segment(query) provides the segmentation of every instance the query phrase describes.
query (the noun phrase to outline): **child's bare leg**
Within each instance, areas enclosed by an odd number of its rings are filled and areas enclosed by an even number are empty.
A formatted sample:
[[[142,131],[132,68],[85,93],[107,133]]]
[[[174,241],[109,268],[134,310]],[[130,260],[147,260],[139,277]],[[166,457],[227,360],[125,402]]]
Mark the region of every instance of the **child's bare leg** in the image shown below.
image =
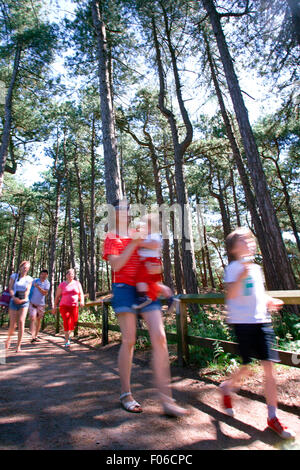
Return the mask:
[[[268,408],[271,408],[271,412],[273,410],[275,416],[276,412],[277,404],[277,388],[273,365],[271,361],[262,361],[262,365],[264,369],[265,379],[265,394],[266,402],[268,406]]]
[[[223,381],[222,387],[223,391],[225,394],[229,394],[234,388],[239,388],[240,383],[243,378],[249,373],[249,369],[247,365],[243,365],[237,369],[231,376],[229,379],[224,382]]]
[[[136,288],[139,294],[140,293],[146,293],[148,289],[148,287],[147,283],[143,282],[139,282],[136,284]]]

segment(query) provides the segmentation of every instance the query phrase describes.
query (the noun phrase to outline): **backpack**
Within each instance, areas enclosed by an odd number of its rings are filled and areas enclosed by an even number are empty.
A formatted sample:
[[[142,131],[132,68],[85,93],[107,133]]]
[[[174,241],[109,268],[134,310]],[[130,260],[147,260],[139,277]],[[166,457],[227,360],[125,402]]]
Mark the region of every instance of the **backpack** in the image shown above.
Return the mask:
[[[0,306],[8,307],[10,302],[11,296],[9,292],[9,290],[7,287],[2,293],[0,297]]]

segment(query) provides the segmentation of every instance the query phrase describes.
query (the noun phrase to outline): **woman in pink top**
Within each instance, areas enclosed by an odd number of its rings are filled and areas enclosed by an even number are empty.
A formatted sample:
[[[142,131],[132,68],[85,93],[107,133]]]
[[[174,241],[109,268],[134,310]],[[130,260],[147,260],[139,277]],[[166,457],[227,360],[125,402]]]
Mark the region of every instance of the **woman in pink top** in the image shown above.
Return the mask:
[[[74,279],[75,275],[74,269],[69,269],[66,274],[66,281],[60,283],[57,289],[55,297],[54,306],[52,313],[56,315],[57,306],[60,300],[59,308],[61,315],[63,319],[65,338],[65,343],[64,345],[67,349],[70,345],[70,332],[74,330],[76,325],[78,321],[78,303],[80,300],[80,306],[84,306],[84,296],[82,287],[80,282]]]

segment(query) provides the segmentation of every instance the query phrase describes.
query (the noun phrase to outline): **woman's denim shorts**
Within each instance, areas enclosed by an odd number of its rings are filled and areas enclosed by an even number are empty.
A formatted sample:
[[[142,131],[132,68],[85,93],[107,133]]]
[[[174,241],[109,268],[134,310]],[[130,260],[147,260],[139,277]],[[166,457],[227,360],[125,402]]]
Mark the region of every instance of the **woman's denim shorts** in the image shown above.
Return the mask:
[[[18,310],[28,307],[29,307],[29,300],[21,304],[15,304],[13,300],[14,299],[10,299],[9,305],[9,309],[15,310],[19,311]]]
[[[112,306],[116,314],[128,312],[135,314],[139,313],[143,313],[155,310],[161,310],[161,303],[158,299],[154,301],[148,305],[137,311],[132,307],[137,301],[137,294],[136,287],[123,283],[112,283],[112,291],[113,295],[112,302]]]

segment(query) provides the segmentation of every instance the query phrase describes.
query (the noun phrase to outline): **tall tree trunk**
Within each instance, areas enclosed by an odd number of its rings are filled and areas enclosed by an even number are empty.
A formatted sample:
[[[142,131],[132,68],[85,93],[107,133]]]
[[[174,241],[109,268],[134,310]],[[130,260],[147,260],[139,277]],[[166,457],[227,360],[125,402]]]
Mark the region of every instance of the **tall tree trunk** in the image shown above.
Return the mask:
[[[183,282],[183,272],[182,263],[178,239],[175,236],[175,226],[174,215],[172,211],[170,215],[171,230],[173,235],[174,255],[174,267],[175,281],[177,294],[182,294],[184,290],[183,287],[184,283]],[[166,168],[166,179],[169,191],[170,205],[173,206],[175,199],[172,180],[168,168]],[[165,163],[166,161],[166,156],[164,155]]]
[[[82,245],[84,257],[84,264],[85,268],[84,272],[88,290],[89,290],[90,271],[90,267],[88,251],[88,243],[86,230],[85,223],[85,215],[83,199],[83,195],[81,183],[81,178],[77,160],[77,149],[75,149],[74,158],[74,162],[75,170],[77,178],[78,196],[79,202],[79,209],[80,229],[82,241]]]
[[[66,149],[66,134],[64,131],[63,150],[64,164],[65,168],[66,180],[66,216],[68,220],[68,228],[70,248],[70,255],[71,263],[70,267],[75,269],[75,254],[73,236],[72,226],[71,207],[71,193],[70,174],[69,170]],[[63,268],[64,270],[64,265]]]
[[[58,168],[59,139],[58,129],[57,131],[56,157],[54,165],[54,174],[56,178],[55,197],[55,206],[52,223],[52,225],[50,220],[49,235],[49,280],[50,284],[49,301],[52,308],[54,304],[55,288],[55,269],[56,247],[58,235],[59,219],[60,204],[61,196],[61,187],[63,176],[61,172]]]
[[[213,275],[210,257],[207,238],[206,227],[204,223],[203,228],[204,246],[205,255],[206,255],[207,264],[210,280],[211,286],[214,290],[215,287],[215,284]]]
[[[103,137],[104,160],[105,172],[106,198],[108,204],[112,204],[116,200],[122,198],[122,193],[120,171],[117,150],[117,144],[115,128],[115,120],[113,108],[110,75],[109,52],[107,47],[106,32],[106,26],[103,19],[100,2],[99,0],[91,0],[91,6],[93,23],[97,38],[97,47],[98,67],[100,94],[102,131]]]
[[[300,240],[296,223],[293,213],[290,201],[290,196],[287,185],[281,173],[281,170],[278,162],[279,161],[274,158],[270,157],[265,157],[263,158],[271,160],[274,164],[276,169],[277,175],[281,183],[284,196],[285,204],[288,216],[289,216],[290,221],[293,232],[296,242],[298,250],[300,251]],[[276,141],[276,145],[278,149],[278,144]]]
[[[130,130],[129,126],[124,130],[130,134],[133,138],[140,146],[145,147],[149,150],[150,155],[152,164],[154,179],[154,183],[156,195],[156,200],[159,208],[162,208],[164,201],[161,180],[161,176],[159,167],[158,162],[158,158],[151,134],[146,130],[148,122],[148,115],[143,127],[143,132],[147,140],[143,141],[137,137],[135,133]],[[174,284],[172,276],[172,267],[170,253],[170,249],[169,234],[164,234],[168,236],[163,239],[163,265],[164,271],[163,275],[165,284],[174,290]],[[160,219],[160,223],[162,223],[162,213],[160,209],[159,213]]]
[[[95,119],[93,115],[92,124],[92,129],[91,152],[91,194],[90,217],[90,267],[91,265],[90,274],[89,292],[91,300],[95,300],[96,296],[96,264],[95,241]]]
[[[23,257],[23,243],[25,227],[25,219],[26,217],[25,210],[22,210],[21,215],[20,213],[20,218],[19,237],[19,245],[18,249],[17,266],[19,266]]]
[[[31,267],[31,273],[34,278],[35,270],[36,259],[38,247],[40,236],[40,232],[42,221],[42,219],[40,219],[38,224],[38,228],[37,235],[35,241],[33,252]]]
[[[234,176],[234,172],[232,168],[231,170],[231,179],[232,191],[234,203],[236,218],[237,222],[237,226],[240,227],[241,225],[241,220],[240,213],[238,205],[238,201],[236,191],[235,181]]]
[[[295,33],[298,43],[299,46],[300,44],[300,8],[299,1],[297,0],[286,0],[286,1],[289,6],[291,12]]]
[[[16,81],[19,69],[22,48],[19,43],[16,48],[12,75],[6,97],[5,101],[4,114],[4,124],[2,134],[1,144],[0,149],[0,196],[1,198],[3,188],[4,176],[5,169],[10,139],[10,135],[12,118],[12,99],[13,91]]]
[[[263,223],[268,239],[269,244],[272,248],[273,255],[272,259],[275,268],[274,277],[268,279],[272,289],[296,289],[296,284],[294,276],[287,254],[276,215],[267,184],[261,161],[244,102],[240,87],[222,28],[219,15],[215,7],[213,0],[201,0],[209,16],[216,39],[222,62],[231,98],[234,108],[247,160],[252,182]]]
[[[15,256],[17,240],[17,237],[19,226],[20,215],[19,214],[14,216],[15,222],[14,234],[13,236],[11,252],[10,258],[10,262],[8,272],[8,278],[10,277],[13,272],[15,263]],[[17,271],[18,267],[18,265],[16,268]]]
[[[182,230],[181,237],[182,261],[185,289],[187,293],[198,293],[198,287],[194,252],[192,231],[190,215],[190,210],[183,168],[183,159],[185,152],[192,141],[193,131],[184,103],[181,92],[181,87],[174,48],[172,47],[167,16],[162,5],[165,22],[165,28],[168,41],[168,45],[171,57],[174,77],[176,86],[176,94],[186,131],[186,135],[182,143],[179,142],[178,130],[176,120],[172,111],[166,108],[165,103],[165,82],[160,49],[157,33],[156,25],[154,17],[152,17],[152,27],[158,70],[160,87],[159,96],[159,108],[163,115],[167,118],[171,131],[174,150],[176,191],[177,201],[180,206],[181,210],[180,222]],[[198,311],[197,306],[192,305],[193,311]]]

